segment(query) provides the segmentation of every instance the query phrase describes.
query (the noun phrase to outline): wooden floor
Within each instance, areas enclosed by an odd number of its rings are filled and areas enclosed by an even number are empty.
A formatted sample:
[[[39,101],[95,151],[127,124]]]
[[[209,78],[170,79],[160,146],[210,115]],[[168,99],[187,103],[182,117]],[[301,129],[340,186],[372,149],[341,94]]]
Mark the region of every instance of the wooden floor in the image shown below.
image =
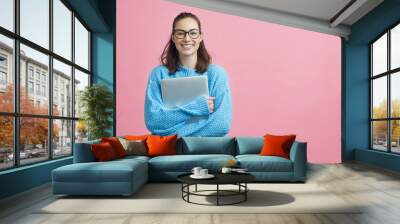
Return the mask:
[[[391,172],[357,163],[346,163],[335,165],[310,165],[308,176],[308,182],[319,184],[349,202],[355,201],[367,204],[361,213],[353,214],[239,214],[119,214],[34,214],[35,209],[49,202],[54,200],[49,185],[40,187],[33,190],[5,200],[0,201],[0,223],[25,223],[29,224],[72,223],[76,224],[80,223],[89,224],[99,223],[110,224],[155,224],[159,223],[166,224],[198,224],[217,224],[224,223],[235,224],[244,223],[248,224],[257,223],[302,223],[306,224],[321,223],[359,223],[400,224],[400,174]]]

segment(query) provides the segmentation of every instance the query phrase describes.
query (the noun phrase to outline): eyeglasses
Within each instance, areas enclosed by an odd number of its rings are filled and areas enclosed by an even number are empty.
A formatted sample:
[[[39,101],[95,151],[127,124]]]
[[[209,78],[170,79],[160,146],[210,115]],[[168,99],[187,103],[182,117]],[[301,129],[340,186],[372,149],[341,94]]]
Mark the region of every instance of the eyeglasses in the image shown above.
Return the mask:
[[[186,32],[186,31],[178,29],[175,29],[173,35],[174,33],[174,36],[178,39],[184,39],[186,36],[187,33],[191,39],[197,39],[199,37],[200,33],[201,32],[197,29],[192,29]]]

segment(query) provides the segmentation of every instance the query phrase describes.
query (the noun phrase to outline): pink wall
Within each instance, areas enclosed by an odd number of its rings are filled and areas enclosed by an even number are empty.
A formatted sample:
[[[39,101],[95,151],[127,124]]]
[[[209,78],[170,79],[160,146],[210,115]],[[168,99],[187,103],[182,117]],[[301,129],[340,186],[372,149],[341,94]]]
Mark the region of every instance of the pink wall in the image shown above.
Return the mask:
[[[340,131],[341,123],[341,38],[324,34],[209,11],[176,4],[161,0],[143,1],[117,0],[117,135],[148,133],[144,121],[144,99],[147,80],[150,70],[160,63],[158,59],[169,37],[172,20],[179,12],[189,11],[197,15],[201,20],[207,48],[213,57],[213,62],[224,67],[229,74],[233,103],[233,118],[230,136],[261,136],[266,133],[277,134],[297,134],[297,140],[308,142],[308,158],[311,163],[336,163],[341,161]]]

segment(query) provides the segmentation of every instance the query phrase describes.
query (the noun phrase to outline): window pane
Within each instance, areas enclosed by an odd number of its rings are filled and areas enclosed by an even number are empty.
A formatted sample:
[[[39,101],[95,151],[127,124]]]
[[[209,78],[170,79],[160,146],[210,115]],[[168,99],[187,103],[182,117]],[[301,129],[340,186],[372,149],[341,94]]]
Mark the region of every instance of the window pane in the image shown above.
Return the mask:
[[[393,152],[400,153],[400,120],[395,120],[391,121],[391,142],[392,140],[391,151]]]
[[[25,164],[37,162],[43,160],[49,159],[48,146],[48,119],[23,117],[20,120],[20,164]]]
[[[20,92],[20,109],[22,113],[29,114],[36,114],[47,115],[48,113],[49,96],[48,91],[48,60],[49,62],[48,56],[37,51],[22,44],[21,43],[20,76],[21,87]]]
[[[84,68],[89,69],[89,54],[88,50],[89,46],[89,33],[86,29],[80,22],[76,17],[75,19],[75,63],[79,65]]]
[[[383,151],[387,151],[387,121],[373,121],[372,123],[372,127],[373,137],[372,135],[373,143],[373,149],[381,150]]]
[[[396,73],[391,75],[391,116],[394,117],[400,117],[400,72],[398,72]]]
[[[75,143],[87,141],[88,139],[88,131],[87,127],[86,122],[82,120],[77,120],[79,121],[75,121]]]
[[[0,35],[0,111],[5,112],[14,112],[14,88],[13,57],[13,40],[2,35]]]
[[[7,168],[12,167],[14,163],[13,148],[13,118],[9,116],[0,116],[0,166],[0,170],[3,169]]]
[[[400,24],[391,30],[391,69],[394,69],[400,67]]]
[[[53,114],[59,116],[68,117],[72,117],[72,83],[71,66],[65,64],[55,59],[53,61]]]
[[[373,83],[373,118],[387,118],[387,78],[386,76],[375,79],[374,79],[372,85]]]
[[[53,120],[53,157],[58,157],[72,154],[72,121],[70,120]]]
[[[13,3],[14,5],[13,0],[1,0],[0,3],[0,10],[1,8],[0,17],[0,26],[14,32],[13,23],[14,12]]]
[[[372,45],[373,51],[373,76],[387,71],[387,33],[380,38]]]
[[[80,71],[80,70],[75,69],[75,117],[80,117],[81,112],[80,101],[80,95],[83,90],[89,85],[89,75]]]
[[[20,32],[22,36],[30,40],[43,47],[48,49],[49,41],[49,0],[20,0]]]
[[[53,51],[58,54],[68,59],[68,60],[72,60],[71,56],[72,46],[71,42],[72,34],[72,23],[71,25],[72,12],[59,0],[53,0],[53,18],[54,16],[53,25]]]

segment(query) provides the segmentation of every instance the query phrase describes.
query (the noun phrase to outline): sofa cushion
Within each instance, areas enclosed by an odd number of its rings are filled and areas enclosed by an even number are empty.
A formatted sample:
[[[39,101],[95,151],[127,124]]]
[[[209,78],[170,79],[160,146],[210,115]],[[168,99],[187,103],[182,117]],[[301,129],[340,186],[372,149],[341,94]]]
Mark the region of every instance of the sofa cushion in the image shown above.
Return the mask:
[[[235,145],[234,138],[228,137],[182,137],[182,142],[181,151],[177,154],[193,155],[206,154],[219,154],[234,155],[235,151]]]
[[[102,143],[103,142],[107,142],[111,144],[117,157],[120,158],[124,157],[126,156],[126,152],[123,146],[119,140],[118,137],[105,137],[101,138]]]
[[[91,149],[97,161],[101,161],[100,162],[113,160],[118,158],[115,151],[110,143],[106,142],[104,142],[97,144],[93,144],[91,145]]]
[[[263,137],[236,137],[236,143],[237,141],[236,148],[236,155],[251,154],[259,154],[263,146],[264,142],[264,141]]]
[[[236,159],[230,155],[225,155],[207,154],[205,155],[184,155],[164,156],[154,157],[149,160],[149,170],[153,172],[156,171],[161,171],[166,172],[170,171],[179,172],[190,172],[193,167],[202,167],[208,169],[212,172],[218,171],[226,164],[229,159]]]
[[[293,143],[295,141],[296,135],[285,135],[279,136],[267,134],[264,137],[264,144],[262,149],[261,150],[260,155],[265,156],[278,156],[290,159],[289,154],[290,154],[290,150]]]
[[[175,155],[176,153],[176,147],[177,135],[165,136],[151,135],[149,136],[148,136],[146,141],[148,149],[148,156],[155,157],[153,156],[171,155]]]
[[[120,141],[126,152],[126,155],[139,155],[143,156],[147,155],[147,150],[145,141],[139,140],[128,140],[123,138],[119,138]]]
[[[282,157],[274,156],[270,156],[250,155],[239,155],[235,157],[238,161],[241,168],[247,168],[249,172],[292,172],[293,170],[293,165],[292,161],[289,160]]]

